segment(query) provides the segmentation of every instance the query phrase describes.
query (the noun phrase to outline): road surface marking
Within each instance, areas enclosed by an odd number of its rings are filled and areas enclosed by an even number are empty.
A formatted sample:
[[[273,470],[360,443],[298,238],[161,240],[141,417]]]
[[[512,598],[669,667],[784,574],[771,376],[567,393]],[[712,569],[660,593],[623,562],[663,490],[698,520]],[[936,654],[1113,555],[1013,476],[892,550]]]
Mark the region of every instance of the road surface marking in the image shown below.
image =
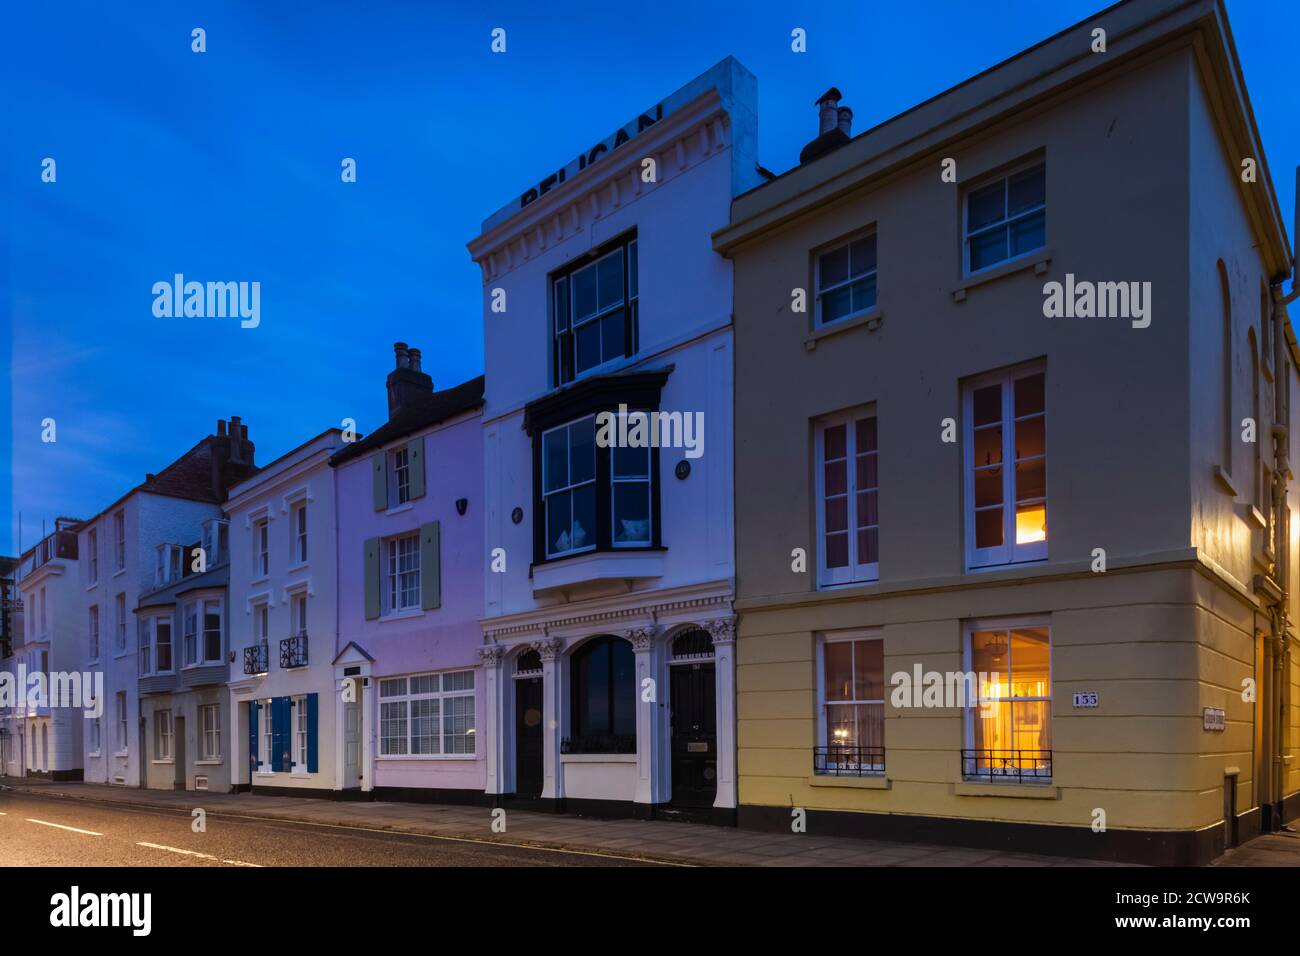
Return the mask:
[[[258,864],[234,860],[223,860],[222,862],[230,865],[259,868],[262,868],[262,865]]]
[[[136,845],[210,860],[219,860],[216,856],[200,852],[147,842],[137,842]],[[221,860],[224,864],[252,867],[260,867],[260,865],[234,860]]]
[[[27,818],[27,822],[29,822],[61,829],[93,836],[101,836],[104,834],[96,832],[32,818]]]

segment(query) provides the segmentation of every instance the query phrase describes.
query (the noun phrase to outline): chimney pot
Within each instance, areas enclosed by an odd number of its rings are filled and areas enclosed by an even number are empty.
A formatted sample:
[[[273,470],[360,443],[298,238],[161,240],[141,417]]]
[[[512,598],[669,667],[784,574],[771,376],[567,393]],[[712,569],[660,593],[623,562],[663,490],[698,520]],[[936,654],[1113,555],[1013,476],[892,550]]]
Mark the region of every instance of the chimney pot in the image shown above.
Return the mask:
[[[409,367],[416,371],[421,371],[421,350],[418,348],[410,348],[408,352]]]
[[[395,368],[400,369],[409,367],[409,357],[407,343],[398,341],[394,344],[394,348],[396,360]]]
[[[851,128],[853,113],[850,107],[839,107],[837,113],[838,127],[846,136],[851,137]]]
[[[837,108],[842,95],[836,87],[831,87],[814,102],[819,110],[819,135],[826,133],[837,126],[838,119]]]
[[[226,435],[226,421],[223,419],[219,419],[217,423],[217,435],[221,437]]]

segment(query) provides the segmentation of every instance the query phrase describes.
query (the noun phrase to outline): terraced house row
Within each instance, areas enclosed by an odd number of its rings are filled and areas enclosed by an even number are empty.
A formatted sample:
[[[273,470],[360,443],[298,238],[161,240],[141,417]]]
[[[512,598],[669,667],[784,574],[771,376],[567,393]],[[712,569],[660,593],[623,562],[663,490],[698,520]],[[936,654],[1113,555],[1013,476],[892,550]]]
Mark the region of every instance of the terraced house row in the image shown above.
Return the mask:
[[[361,437],[331,427],[260,467],[244,423],[235,417],[91,520],[65,522],[17,562],[23,624],[6,660],[105,672],[104,713],[14,708],[5,716],[4,769],[133,786],[472,803],[758,827],[918,839],[1150,862],[1199,863],[1300,813],[1296,490],[1289,461],[1300,349],[1286,309],[1294,260],[1222,4],[1216,0],[1129,0],[861,134],[835,88],[818,98],[798,165],[776,176],[757,163],[757,79],[730,57],[521,190],[468,244],[483,284],[484,377],[436,389],[416,347],[398,342],[385,384],[389,416]],[[609,443],[608,423],[641,415],[667,427],[667,441]],[[1070,308],[1045,308],[1054,282]]]

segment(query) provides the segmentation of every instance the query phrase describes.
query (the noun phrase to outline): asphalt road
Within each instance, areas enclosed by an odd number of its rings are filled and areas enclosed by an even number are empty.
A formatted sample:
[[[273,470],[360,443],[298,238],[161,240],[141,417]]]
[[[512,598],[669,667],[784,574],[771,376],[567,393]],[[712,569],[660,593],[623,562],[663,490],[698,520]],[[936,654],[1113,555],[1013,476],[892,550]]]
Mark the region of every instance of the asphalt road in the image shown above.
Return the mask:
[[[461,841],[416,835],[209,815],[204,833],[193,833],[191,816],[184,813],[0,792],[0,866],[295,866],[549,867],[648,866],[653,864],[611,856]]]

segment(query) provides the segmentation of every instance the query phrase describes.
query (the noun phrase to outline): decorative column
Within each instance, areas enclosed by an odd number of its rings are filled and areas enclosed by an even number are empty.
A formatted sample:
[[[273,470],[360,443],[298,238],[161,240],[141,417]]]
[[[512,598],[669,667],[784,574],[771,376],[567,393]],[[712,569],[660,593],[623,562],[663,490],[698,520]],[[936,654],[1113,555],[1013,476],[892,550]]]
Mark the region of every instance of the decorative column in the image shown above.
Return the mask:
[[[541,797],[545,799],[560,800],[564,798],[564,784],[560,766],[560,744],[562,733],[561,720],[564,691],[561,670],[561,654],[564,644],[559,638],[548,638],[531,644],[542,660],[543,670],[543,761],[544,777]]]
[[[658,669],[656,665],[656,627],[649,626],[630,629],[624,632],[634,649],[635,665],[637,775],[634,796],[634,803],[650,806],[666,800],[662,793],[663,787],[656,778],[663,774],[660,756],[664,736],[659,717],[660,703],[666,689],[658,687]]]
[[[504,757],[505,751],[505,694],[507,690],[502,664],[504,654],[501,646],[494,643],[479,648],[482,663],[485,707],[484,725],[480,739],[486,762],[486,780],[485,793],[490,794],[506,793],[508,784]]]
[[[711,634],[715,658],[715,689],[717,736],[717,791],[714,807],[734,809],[737,805],[737,785],[736,762],[737,747],[735,665],[736,617],[727,617],[706,622],[705,629]]]

